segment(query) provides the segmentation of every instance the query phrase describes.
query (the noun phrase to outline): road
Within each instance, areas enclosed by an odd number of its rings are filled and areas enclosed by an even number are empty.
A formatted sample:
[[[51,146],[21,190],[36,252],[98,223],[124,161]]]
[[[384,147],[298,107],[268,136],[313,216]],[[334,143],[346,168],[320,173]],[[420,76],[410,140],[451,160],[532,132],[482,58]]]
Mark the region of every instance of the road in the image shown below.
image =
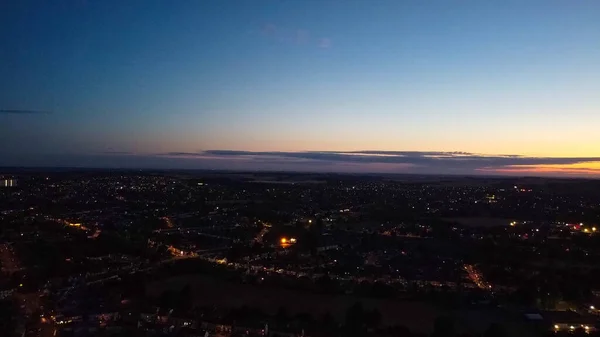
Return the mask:
[[[489,291],[494,287],[485,281],[482,275],[477,269],[475,266],[471,265],[465,264],[463,268],[468,274],[470,280],[481,289]]]
[[[11,274],[22,269],[19,264],[14,253],[12,246],[8,244],[2,244],[0,247],[0,261],[2,265],[2,272],[6,273]]]
[[[52,336],[54,332],[53,328],[47,324],[42,324],[34,323],[31,327],[31,318],[35,322],[36,318],[30,316],[33,314],[40,311],[42,307],[41,291],[27,294],[16,292],[14,296],[19,306],[18,330],[28,336],[39,336],[41,337]],[[2,244],[0,247],[0,260],[2,263],[2,271],[8,273],[13,273],[16,271],[22,270],[19,260],[10,244]]]

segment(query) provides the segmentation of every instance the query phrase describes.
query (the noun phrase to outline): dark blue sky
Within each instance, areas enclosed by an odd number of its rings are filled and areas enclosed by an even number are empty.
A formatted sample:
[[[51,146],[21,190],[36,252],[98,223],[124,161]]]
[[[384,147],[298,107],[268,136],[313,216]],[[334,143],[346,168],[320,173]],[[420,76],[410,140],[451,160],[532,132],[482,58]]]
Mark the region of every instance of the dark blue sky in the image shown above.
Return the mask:
[[[467,152],[493,156],[511,154],[527,157],[580,158],[600,156],[598,127],[600,120],[600,2],[595,0],[467,1],[436,0],[426,1],[214,1],[91,1],[21,1],[0,2],[0,156],[0,165],[66,165],[113,166],[139,163],[149,166],[228,167],[233,156],[165,158],[170,152],[199,153],[209,150],[278,151],[283,152],[416,151]],[[244,156],[235,160],[240,168],[275,168],[280,167],[322,170],[324,162],[289,163],[289,155],[259,163]],[[415,166],[376,167],[348,161],[342,170],[411,171]],[[557,167],[555,171],[599,169],[600,165],[592,159],[568,163],[578,167]],[[509,165],[489,167],[477,164],[462,171],[515,169]],[[339,169],[339,161],[328,162],[330,171]],[[441,164],[431,170],[445,172],[449,167]],[[518,167],[519,171],[542,169],[537,167]],[[20,111],[43,111],[48,113],[16,113]],[[566,165],[558,160],[544,165]]]

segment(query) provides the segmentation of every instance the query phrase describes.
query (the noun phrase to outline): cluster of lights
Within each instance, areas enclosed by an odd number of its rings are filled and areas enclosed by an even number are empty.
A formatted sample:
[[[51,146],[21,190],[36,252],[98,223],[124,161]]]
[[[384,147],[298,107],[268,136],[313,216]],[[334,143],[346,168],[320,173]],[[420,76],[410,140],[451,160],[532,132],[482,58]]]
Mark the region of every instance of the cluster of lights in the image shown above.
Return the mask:
[[[62,321],[56,321],[56,323],[60,325],[65,324],[71,323],[74,321],[70,320],[65,320],[67,321],[60,320]]]
[[[579,226],[579,228],[582,232],[587,233],[593,233],[597,231],[597,229],[596,227],[586,228],[583,223],[580,223]]]
[[[581,325],[581,326],[586,332],[590,330],[590,327],[586,325]],[[560,326],[558,325],[554,325],[554,329],[558,331],[559,329],[560,331]],[[573,331],[574,329],[575,331],[576,327],[572,325],[570,327],[569,325],[569,330]]]
[[[291,238],[289,239],[284,237],[283,239],[282,237],[280,241],[282,245],[293,244],[294,244],[298,241],[297,240],[296,238]]]
[[[12,179],[4,179],[0,185],[0,186],[5,187],[11,187],[16,186],[16,181]]]

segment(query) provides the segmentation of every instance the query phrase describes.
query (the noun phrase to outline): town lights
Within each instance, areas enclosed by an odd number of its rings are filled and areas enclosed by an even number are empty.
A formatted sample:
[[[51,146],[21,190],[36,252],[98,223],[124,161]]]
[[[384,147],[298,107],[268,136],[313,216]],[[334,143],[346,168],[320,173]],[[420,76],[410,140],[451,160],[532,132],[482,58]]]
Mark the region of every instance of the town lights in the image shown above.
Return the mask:
[[[282,247],[286,248],[296,243],[297,241],[297,239],[295,238],[288,238],[284,237],[280,239],[280,243]]]

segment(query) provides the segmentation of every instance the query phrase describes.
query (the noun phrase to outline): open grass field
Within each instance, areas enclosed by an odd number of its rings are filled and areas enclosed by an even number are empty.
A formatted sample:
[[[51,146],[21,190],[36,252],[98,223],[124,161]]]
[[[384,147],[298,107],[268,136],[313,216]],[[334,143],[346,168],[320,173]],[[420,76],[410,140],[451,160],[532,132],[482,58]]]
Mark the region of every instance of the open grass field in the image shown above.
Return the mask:
[[[500,218],[486,217],[457,217],[455,218],[444,218],[443,220],[450,222],[455,222],[463,226],[470,227],[492,227],[505,226],[503,227],[509,226],[510,222],[514,220]]]
[[[510,330],[521,330],[520,324],[514,324],[514,320],[494,311],[477,309],[456,311],[437,307],[433,304],[421,301],[363,298],[347,295],[333,295],[319,294],[279,288],[271,288],[227,281],[204,275],[189,275],[175,277],[162,281],[151,283],[147,289],[149,296],[158,297],[165,289],[178,290],[189,284],[192,288],[192,292],[197,305],[214,305],[231,308],[240,307],[244,305],[261,308],[266,313],[275,314],[280,306],[285,308],[289,314],[308,313],[317,318],[328,311],[340,322],[344,321],[346,310],[357,301],[361,302],[366,310],[376,308],[382,313],[382,325],[402,325],[408,327],[411,331],[421,333],[431,333],[436,318],[443,315],[451,315],[457,317],[459,329],[466,332],[482,332],[492,323],[496,322],[504,324]]]
[[[319,294],[276,288],[270,288],[252,285],[235,283],[216,279],[205,275],[187,275],[149,284],[147,291],[151,297],[158,297],[165,289],[178,290],[182,288],[189,283],[197,305],[208,305],[213,304],[224,307],[240,307],[244,305],[261,308],[266,313],[275,314],[279,307],[285,307],[289,314],[310,313],[315,319],[328,311],[339,321],[343,322],[347,308],[359,300],[366,309],[378,308],[382,315],[382,323],[386,325],[398,324],[406,326],[416,332],[429,332],[436,318],[444,313],[432,305],[422,302],[368,299],[351,296],[338,296]]]

